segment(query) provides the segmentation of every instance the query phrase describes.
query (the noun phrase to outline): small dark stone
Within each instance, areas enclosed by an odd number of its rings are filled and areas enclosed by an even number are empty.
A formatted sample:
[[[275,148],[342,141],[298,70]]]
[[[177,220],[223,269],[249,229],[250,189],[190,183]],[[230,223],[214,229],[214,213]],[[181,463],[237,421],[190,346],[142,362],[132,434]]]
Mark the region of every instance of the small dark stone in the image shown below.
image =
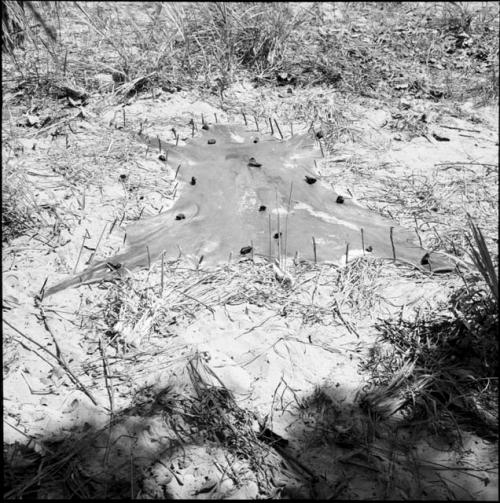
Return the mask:
[[[124,181],[125,180],[127,179],[127,175],[125,174],[121,174],[120,176],[120,180]]]
[[[336,203],[340,204],[344,203],[344,197],[340,195],[339,195],[336,200]]]
[[[280,233],[275,233],[273,237],[274,239],[278,239],[282,234],[282,232],[278,232]]]
[[[432,206],[431,211],[436,212],[438,211],[438,208],[437,207],[433,207]]]
[[[212,145],[216,143],[216,140],[214,139],[209,139],[208,142],[209,145]]]
[[[421,265],[428,265],[429,263],[429,259],[430,257],[429,253],[425,253],[425,254],[422,258],[420,262]]]
[[[121,268],[122,266],[122,264],[120,263],[112,264],[114,263],[108,262],[107,261],[106,265],[111,271],[115,271]]]
[[[253,143],[258,143],[259,142],[259,138],[254,138]]]
[[[281,72],[276,75],[276,76],[278,84],[282,86],[287,85],[295,85],[297,80],[296,77],[291,75],[286,72]]]
[[[261,167],[262,165],[262,164],[256,161],[254,157],[251,157],[248,162],[248,166],[251,167]]]
[[[196,186],[196,178],[193,176],[191,179],[190,184],[194,186],[195,184]]]
[[[252,251],[252,247],[250,246],[246,246],[242,248],[241,247],[240,254],[243,255],[250,253]]]
[[[444,92],[440,90],[434,89],[430,89],[429,93],[432,98],[438,99],[442,98],[444,96]]]
[[[372,246],[368,246],[366,249],[367,252],[371,252],[373,251],[373,247]]]
[[[440,135],[437,133],[433,132],[432,135],[437,141],[446,142],[451,140],[447,137]]]
[[[317,132],[316,133],[316,138],[319,139],[323,138],[324,136],[323,132],[321,130]]]
[[[261,205],[259,208],[259,212],[262,212],[266,210],[266,206],[265,205]]]
[[[160,154],[158,158],[160,159],[158,160],[165,161],[166,161],[166,156],[164,154]]]
[[[182,220],[186,218],[184,214],[182,213],[180,213],[176,215],[175,220]]]
[[[203,124],[202,127],[203,130],[209,130],[209,126],[207,124]]]
[[[311,184],[311,185],[315,183],[316,183],[317,179],[309,176],[307,175],[306,174],[305,179],[306,183]]]

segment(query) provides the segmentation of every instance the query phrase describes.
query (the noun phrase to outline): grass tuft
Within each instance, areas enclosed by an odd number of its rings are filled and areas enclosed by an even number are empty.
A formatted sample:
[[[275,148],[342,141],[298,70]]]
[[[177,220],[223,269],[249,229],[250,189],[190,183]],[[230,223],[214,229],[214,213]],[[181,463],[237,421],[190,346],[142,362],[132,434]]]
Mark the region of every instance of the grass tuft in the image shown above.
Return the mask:
[[[473,242],[468,236],[467,238],[470,248],[470,256],[489,288],[493,298],[498,306],[498,297],[499,293],[498,286],[498,266],[495,268],[492,257],[488,249],[483,235],[480,229],[473,221],[468,213],[468,222],[473,238]]]
[[[432,311],[418,312],[414,320],[385,320],[378,323],[379,339],[366,366],[372,373],[373,389],[366,394],[363,400],[364,405],[384,419],[400,410],[410,425],[413,420],[425,420],[433,429],[444,423],[453,430],[468,429],[488,438],[496,438],[498,416],[497,412],[498,366],[498,316],[483,291],[469,287],[458,290],[450,300],[452,304],[452,312],[441,314]]]

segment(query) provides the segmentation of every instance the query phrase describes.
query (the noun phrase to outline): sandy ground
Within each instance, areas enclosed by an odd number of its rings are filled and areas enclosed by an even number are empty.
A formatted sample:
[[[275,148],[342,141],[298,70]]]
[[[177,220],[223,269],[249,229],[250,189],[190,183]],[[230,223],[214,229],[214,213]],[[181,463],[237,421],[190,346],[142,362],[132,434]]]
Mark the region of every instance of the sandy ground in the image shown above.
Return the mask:
[[[74,166],[52,162],[64,148],[65,136],[53,138],[29,133],[17,138],[19,154],[10,161],[23,166],[37,189],[33,199],[53,209],[47,218],[68,223],[52,247],[24,236],[13,240],[3,251],[4,353],[4,445],[24,445],[49,458],[57,441],[75,445],[69,463],[76,463],[81,477],[98,481],[107,496],[127,495],[139,498],[184,498],[195,499],[285,497],[360,499],[427,499],[496,500],[498,496],[497,445],[465,432],[462,448],[450,450],[446,436],[426,431],[408,433],[407,449],[401,449],[404,432],[393,438],[399,415],[376,424],[377,434],[366,448],[367,421],[357,399],[370,382],[362,366],[376,340],[374,320],[412,314],[419,306],[439,306],[460,281],[452,275],[418,278],[389,263],[372,278],[373,305],[350,328],[331,312],[337,268],[319,264],[297,272],[291,288],[278,283],[271,265],[245,262],[246,277],[275,283],[281,297],[254,302],[260,283],[252,283],[252,301],[247,301],[248,287],[233,281],[242,265],[231,263],[224,281],[203,288],[195,283],[204,270],[177,272],[172,265],[168,285],[174,285],[203,302],[191,302],[190,312],[171,324],[159,323],[158,314],[173,297],[157,297],[139,319],[125,318],[114,328],[121,346],[110,344],[103,333],[103,308],[109,301],[106,287],[87,286],[61,292],[44,300],[42,311],[34,300],[48,276],[50,285],[67,277],[75,267],[83,240],[86,245],[76,270],[81,270],[102,235],[97,256],[107,256],[121,247],[126,222],[142,209],[144,218],[173,205],[173,174],[165,171],[157,156],[109,125],[119,107],[97,103],[89,108],[87,120],[77,122],[71,150],[82,153]],[[447,110],[432,118],[433,128],[450,141],[419,137],[409,141],[385,127],[392,112],[361,101],[352,104],[349,120],[357,138],[341,139],[317,168],[341,190],[350,191],[362,202],[380,210],[372,198],[378,186],[403,173],[439,177],[437,164],[447,162],[498,163],[498,109],[463,106],[459,116]],[[161,396],[179,404],[194,395],[187,362],[193,361],[208,383],[225,385],[239,408],[252,413],[248,431],[259,431],[257,421],[267,417],[266,426],[284,440],[278,450],[263,455],[266,480],[247,456],[235,456],[184,418],[193,435],[192,442],[178,440],[171,420],[175,415]],[[297,97],[277,99],[241,82],[228,92],[226,109],[185,92],[138,99],[125,108],[128,127],[135,128],[141,119],[148,118],[147,134],[165,136],[174,126],[182,138],[190,136],[189,118],[203,115],[213,121],[244,123],[235,104],[242,96],[257,109],[278,103],[274,110],[266,109],[285,123]],[[370,173],[371,185],[356,185],[342,170],[342,162],[356,162]],[[79,161],[88,168],[76,194],[65,179]],[[134,274],[134,285],[146,285],[155,274],[158,285],[159,264]],[[60,497],[62,484],[39,489],[38,497]],[[324,96],[325,110],[340,99],[324,89],[314,91]],[[62,355],[65,370],[45,350]],[[425,103],[410,103],[411,110],[426,112]],[[234,301],[234,288],[241,288],[241,297]],[[119,181],[120,173],[127,173],[127,183]],[[350,309],[340,297],[341,311]],[[125,213],[124,221],[109,228]]]

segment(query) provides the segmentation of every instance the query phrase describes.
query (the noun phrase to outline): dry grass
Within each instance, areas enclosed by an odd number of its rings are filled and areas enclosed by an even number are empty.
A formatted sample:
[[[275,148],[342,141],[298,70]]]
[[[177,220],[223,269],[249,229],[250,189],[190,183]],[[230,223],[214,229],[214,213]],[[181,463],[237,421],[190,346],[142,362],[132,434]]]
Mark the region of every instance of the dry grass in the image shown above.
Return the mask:
[[[457,4],[434,4],[426,6],[414,4],[342,5],[322,9],[314,5],[239,3],[172,4],[148,3],[139,16],[128,4],[31,2],[32,8],[22,12],[15,2],[6,2],[7,9],[23,28],[25,47],[10,51],[14,66],[26,85],[34,84],[35,88],[67,79],[88,90],[96,87],[96,77],[103,73],[110,75],[117,86],[148,76],[135,90],[155,82],[168,88],[190,85],[202,86],[217,95],[246,72],[258,81],[311,84],[332,84],[344,91],[390,97],[407,93],[439,99],[477,95],[483,98],[498,96],[498,14],[492,5],[484,4],[480,9]],[[6,36],[15,36],[15,29],[7,27]],[[65,31],[68,20],[72,24],[71,31]]]
[[[414,421],[425,421],[431,429],[439,431],[443,428],[460,433],[460,429],[464,428],[490,438],[496,438],[498,376],[495,371],[498,366],[498,318],[497,311],[486,293],[470,284],[455,292],[450,300],[452,311],[441,313],[428,310],[419,310],[413,319],[383,320],[376,326],[381,334],[366,367],[372,371],[372,381],[374,388],[365,395],[362,401],[367,409],[381,418],[387,418],[401,410],[409,426]]]
[[[26,181],[23,175],[23,171],[18,169],[6,156],[2,156],[2,227],[4,232],[2,234],[2,242],[9,242],[13,239],[26,233],[28,230],[36,225],[34,221],[32,204],[30,204]]]

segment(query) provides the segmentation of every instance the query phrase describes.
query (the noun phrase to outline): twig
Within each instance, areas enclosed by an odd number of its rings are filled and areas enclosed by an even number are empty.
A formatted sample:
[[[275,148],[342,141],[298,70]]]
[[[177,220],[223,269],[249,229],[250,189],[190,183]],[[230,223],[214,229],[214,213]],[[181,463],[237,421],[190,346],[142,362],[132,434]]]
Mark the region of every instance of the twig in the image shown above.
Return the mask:
[[[379,473],[380,471],[379,469],[369,465],[367,465],[360,463],[354,461],[348,460],[339,459],[339,462],[346,464],[348,464],[362,468]]]
[[[334,300],[336,305],[336,311],[340,319],[349,332],[356,336],[359,340],[360,337],[357,331],[353,328],[351,324],[345,320],[343,316],[341,311],[340,306],[336,298],[337,297],[333,297]]]
[[[52,363],[36,350],[28,346],[22,341],[13,336],[12,339],[15,341],[28,351],[32,352],[36,355],[43,361],[47,363],[51,368],[55,369],[56,365]]]
[[[396,261],[396,255],[394,243],[393,238],[393,228],[391,225],[390,230],[390,236],[391,246],[392,248],[393,260]]]
[[[97,407],[98,403],[92,395],[72,372],[63,360],[59,358],[53,353],[49,350],[31,338],[20,331],[4,318],[4,322],[6,324],[20,335],[28,340],[32,343],[55,359],[60,366],[64,369],[72,381],[79,387],[81,391],[85,393],[93,403]]]
[[[459,165],[457,166],[464,165],[478,165],[482,166],[495,168],[499,166],[496,164],[477,162],[473,162],[475,161],[469,162],[460,161],[458,162],[447,162],[437,163],[434,165],[435,167],[442,166],[454,166]]]
[[[243,332],[239,335],[235,337],[237,339],[245,335],[262,326],[268,321],[274,317],[278,316],[278,314],[274,313],[265,319],[260,323],[250,328]]]
[[[456,130],[463,131],[479,133],[481,132],[480,130],[470,129],[451,126],[440,124],[440,127],[444,127],[444,128]]]
[[[282,264],[281,249],[281,238],[280,217],[280,208],[278,204],[278,193],[277,188],[275,194],[276,200],[277,220],[277,224],[278,246],[278,261],[280,268],[283,268]]]
[[[174,180],[177,178],[178,172],[181,166],[181,164],[179,164],[177,168],[175,173]]]
[[[284,138],[278,123],[276,119],[274,119],[275,124],[277,128],[281,138],[282,139]]]
[[[269,234],[269,258],[271,261],[272,257],[272,234],[271,217],[271,213],[269,212],[268,216],[269,226],[268,224]]]
[[[108,373],[109,366],[108,361],[106,353],[106,347],[103,341],[102,334],[99,339],[99,346],[102,358],[104,379],[108,395],[111,415],[115,414],[114,413],[114,397],[113,388],[110,384],[109,379],[110,381],[109,372]]]
[[[293,186],[293,182],[291,182],[289,197],[288,199],[287,212],[285,224],[285,240],[284,259],[285,263],[284,264],[285,269],[286,269],[287,255],[287,248],[288,228],[288,220],[290,211],[291,201]]]
[[[56,356],[58,360],[64,361],[62,355],[60,348],[54,333],[52,331],[48,324],[48,322],[42,303],[36,300],[35,302],[37,303],[40,311],[40,315],[43,321],[46,330],[48,331],[52,338],[55,346],[56,352]]]
[[[264,422],[263,427],[266,427],[268,423],[271,429],[272,427],[273,422],[274,408],[275,410],[274,404],[278,390],[283,380],[283,374],[274,391],[273,395],[270,410],[271,408],[270,417],[266,415]],[[269,419],[269,424],[268,422]]]
[[[295,465],[308,475],[314,481],[320,478],[313,472],[303,464],[295,457],[290,454],[283,448],[275,444],[273,447],[280,455],[292,464]]]
[[[90,236],[87,229],[85,229],[85,234],[83,238],[81,247],[78,255],[77,260],[74,266],[72,273],[74,275],[76,272],[77,267],[81,257],[82,251],[84,247],[85,242]]]
[[[45,287],[47,283],[48,279],[48,276],[47,276],[40,290],[38,295],[40,299],[40,301],[43,300],[44,295],[45,291]]]
[[[314,255],[314,262],[316,265],[317,261],[316,243],[314,236],[312,236],[313,251]]]
[[[87,263],[90,264],[91,264],[93,259],[97,252],[101,241],[105,231],[107,224],[106,222],[105,224],[102,231],[97,243],[95,249],[92,254]]]
[[[110,235],[112,232],[117,221],[117,217],[116,217],[113,222],[108,235]]]
[[[415,231],[419,241],[421,249],[422,247],[423,249],[423,245],[422,240],[419,233],[418,228],[418,224],[416,215],[414,215],[415,225]]]
[[[206,308],[214,315],[215,313],[214,309],[209,306],[198,299],[194,298],[196,297],[191,296],[183,291],[179,290],[174,287],[172,287],[173,290],[178,292],[190,299],[202,305]]]
[[[164,262],[165,250],[162,251],[161,260],[161,283],[160,296],[164,295],[163,294],[164,286]]]

